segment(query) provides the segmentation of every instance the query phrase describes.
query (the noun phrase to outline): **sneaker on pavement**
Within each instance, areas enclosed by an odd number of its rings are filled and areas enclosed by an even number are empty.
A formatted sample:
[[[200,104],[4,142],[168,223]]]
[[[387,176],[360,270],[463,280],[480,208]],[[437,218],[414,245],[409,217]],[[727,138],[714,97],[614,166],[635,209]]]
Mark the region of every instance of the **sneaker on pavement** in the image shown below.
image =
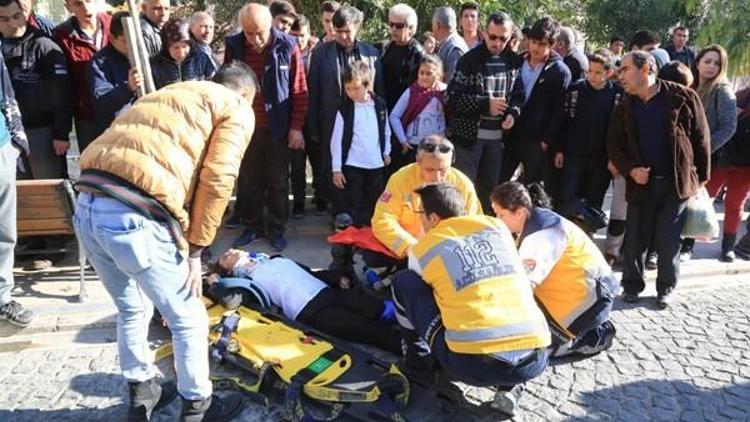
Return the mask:
[[[130,405],[128,415],[128,422],[137,422],[150,420],[153,412],[170,404],[177,396],[177,391],[175,383],[171,381],[160,383],[159,379],[155,377],[149,380],[141,382],[129,382]]]
[[[688,249],[680,251],[679,258],[681,263],[689,262],[692,259],[693,255],[693,250],[691,249]]]
[[[275,251],[280,252],[284,250],[287,246],[288,245],[287,241],[283,235],[284,234],[275,234],[271,236],[270,243],[271,248]]]
[[[0,318],[4,319],[13,324],[22,327],[26,327],[32,322],[34,315],[32,311],[25,308],[19,303],[13,300],[1,306],[0,307]]]
[[[214,395],[202,400],[189,400],[183,399],[183,404],[181,417],[181,421],[186,422],[200,422],[204,421],[217,422],[227,422],[238,416],[244,408],[244,401],[242,397],[238,392],[220,397]]]
[[[647,256],[645,264],[645,268],[648,270],[654,270],[658,268],[658,256],[656,252],[652,252],[647,255]]]
[[[300,219],[304,217],[305,215],[305,203],[303,202],[295,202],[293,205],[291,216],[294,219]]]
[[[629,303],[634,303],[638,302],[639,298],[638,293],[633,292],[629,292],[625,291],[621,296],[621,298],[624,302]]]
[[[236,229],[242,226],[243,224],[243,220],[238,214],[234,214],[224,222],[223,226],[228,229]]]
[[[244,248],[260,240],[260,236],[254,231],[250,229],[243,231],[241,235],[233,242],[233,247],[238,248]]]
[[[668,308],[671,304],[673,300],[673,295],[670,291],[669,293],[661,293],[657,294],[656,303],[657,307],[660,309],[664,309]]]
[[[497,391],[494,399],[491,405],[491,407],[500,411],[509,416],[514,416],[519,407],[520,399],[525,389],[524,384],[518,384],[508,391]]]

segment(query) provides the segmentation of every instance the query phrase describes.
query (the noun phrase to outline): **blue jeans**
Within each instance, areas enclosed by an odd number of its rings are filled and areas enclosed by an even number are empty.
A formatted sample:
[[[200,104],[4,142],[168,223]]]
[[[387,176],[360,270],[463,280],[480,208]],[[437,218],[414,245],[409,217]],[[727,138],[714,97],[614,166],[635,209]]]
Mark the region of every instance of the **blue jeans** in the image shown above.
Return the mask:
[[[177,388],[182,397],[189,400],[206,398],[212,394],[212,385],[209,379],[208,348],[208,319],[202,300],[190,296],[184,285],[188,275],[187,261],[182,257],[165,224],[151,220],[117,200],[84,192],[79,195],[74,222],[76,231],[88,258],[117,307],[117,333],[120,364],[123,375],[130,382],[146,381],[154,376],[153,355],[150,351],[147,339],[149,323],[155,306],[167,321],[172,333],[175,366],[178,380]]]
[[[476,386],[496,386],[500,390],[508,390],[515,385],[523,383],[541,374],[549,363],[549,349],[545,348],[537,349],[522,358],[512,361],[502,354],[468,354],[454,352],[448,348],[445,338],[445,331],[431,287],[426,284],[418,274],[410,270],[404,270],[395,275],[392,282],[393,294],[396,304],[398,322],[406,329],[413,329],[420,338],[429,344],[430,352],[445,371],[452,378]],[[403,318],[408,319],[408,323],[404,323]]]
[[[18,150],[9,141],[0,147],[0,305],[4,305],[11,301],[11,292],[14,286],[13,266],[14,262],[14,252],[17,231],[16,222],[17,199],[16,192],[16,165],[19,154]]]

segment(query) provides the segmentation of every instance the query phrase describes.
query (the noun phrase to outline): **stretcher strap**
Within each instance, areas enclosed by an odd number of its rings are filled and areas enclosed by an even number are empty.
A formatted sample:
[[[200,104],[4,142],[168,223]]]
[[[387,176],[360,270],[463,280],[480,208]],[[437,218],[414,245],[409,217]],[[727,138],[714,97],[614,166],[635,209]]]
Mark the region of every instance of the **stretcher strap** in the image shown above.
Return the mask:
[[[229,315],[224,316],[220,324],[221,326],[221,335],[214,343],[211,352],[212,359],[221,362],[227,354],[227,349],[231,341],[231,336],[237,329],[240,320],[240,316],[237,312]]]

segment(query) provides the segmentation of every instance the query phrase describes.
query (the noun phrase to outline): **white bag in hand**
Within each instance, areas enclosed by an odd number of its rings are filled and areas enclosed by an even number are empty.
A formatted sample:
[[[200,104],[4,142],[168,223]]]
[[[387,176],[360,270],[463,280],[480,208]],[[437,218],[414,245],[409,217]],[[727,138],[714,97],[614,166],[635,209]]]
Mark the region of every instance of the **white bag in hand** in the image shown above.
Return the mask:
[[[704,241],[711,240],[719,236],[719,224],[717,216],[713,206],[713,201],[708,195],[705,187],[702,187],[693,198],[689,199],[685,212],[687,213],[685,223],[683,227],[682,236]]]

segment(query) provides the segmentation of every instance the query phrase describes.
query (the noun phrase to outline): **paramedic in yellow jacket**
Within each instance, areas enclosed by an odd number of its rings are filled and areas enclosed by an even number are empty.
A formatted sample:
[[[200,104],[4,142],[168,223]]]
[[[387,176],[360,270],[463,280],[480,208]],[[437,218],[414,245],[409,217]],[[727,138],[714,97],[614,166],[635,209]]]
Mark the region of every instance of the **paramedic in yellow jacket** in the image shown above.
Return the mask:
[[[495,188],[491,197],[494,212],[518,238],[519,252],[534,289],[534,293],[549,321],[553,336],[554,357],[570,353],[595,354],[610,347],[617,331],[609,319],[614,297],[619,293],[619,284],[598,248],[591,239],[575,224],[548,209],[548,200],[542,188],[536,183],[527,188],[518,182],[507,182]]]
[[[208,319],[201,298],[201,250],[212,243],[230,197],[243,155],[251,139],[255,121],[251,106],[258,85],[249,67],[241,63],[230,63],[218,72],[213,81],[176,83],[141,98],[118,117],[106,131],[86,148],[80,159],[81,175],[76,187],[80,192],[74,217],[77,236],[118,310],[117,333],[120,367],[130,387],[130,420],[148,420],[154,410],[176,396],[174,387],[161,388],[148,346],[148,328],[154,305],[170,325],[173,341],[178,391],[183,400],[181,421],[227,420],[242,410],[242,399],[236,395],[218,399],[213,397],[208,364]]]
[[[524,382],[539,375],[547,365],[549,356],[550,332],[544,316],[534,301],[532,290],[509,231],[500,220],[484,215],[466,215],[463,196],[452,184],[441,183],[427,185],[416,190],[423,208],[417,210],[427,233],[411,247],[408,255],[409,269],[395,274],[392,284],[398,322],[404,329],[404,340],[407,345],[406,362],[408,370],[425,371],[426,359],[434,358],[451,378],[478,386],[496,386],[500,392],[495,404],[507,413],[512,414]]]
[[[414,193],[415,189],[427,183],[446,182],[456,187],[463,197],[468,215],[482,214],[482,209],[471,180],[452,166],[455,149],[453,144],[441,135],[432,135],[423,139],[419,144],[416,157],[416,163],[405,166],[391,176],[384,191],[378,200],[371,223],[374,236],[401,259],[406,257],[407,249],[415,244],[425,232],[417,212],[420,207],[419,197]]]

